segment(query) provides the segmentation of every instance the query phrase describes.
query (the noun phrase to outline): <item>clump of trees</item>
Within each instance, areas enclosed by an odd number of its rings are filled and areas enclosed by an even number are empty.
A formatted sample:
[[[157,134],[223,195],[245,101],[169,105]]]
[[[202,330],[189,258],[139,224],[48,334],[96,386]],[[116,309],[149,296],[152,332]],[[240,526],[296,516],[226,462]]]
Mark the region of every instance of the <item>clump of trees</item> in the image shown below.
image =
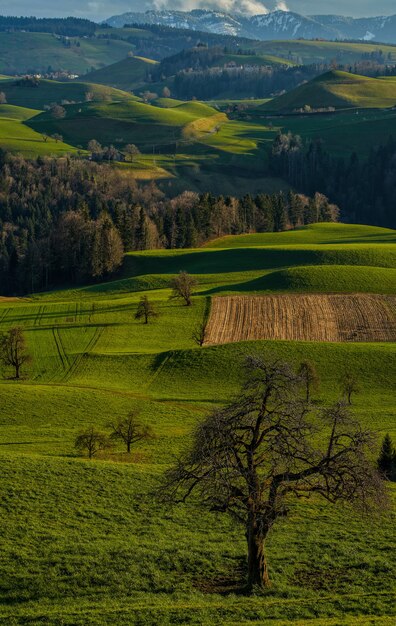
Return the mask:
[[[11,328],[0,337],[0,359],[4,366],[7,367],[13,368],[14,372],[14,378],[18,381],[21,377],[21,370],[23,366],[29,364],[32,359],[28,349],[24,332],[22,327],[16,326]]]
[[[121,442],[126,448],[127,453],[130,454],[132,446],[140,441],[149,440],[154,438],[154,434],[151,428],[142,424],[138,418],[138,412],[132,411],[125,417],[109,423],[110,433],[103,432],[91,426],[78,434],[73,445],[77,451],[91,459],[99,453],[112,448],[113,444]]]
[[[297,190],[313,197],[318,191],[330,198],[330,206],[334,203],[341,208],[344,221],[373,224],[392,228],[396,228],[396,217],[394,209],[394,199],[396,192],[396,179],[394,165],[396,154],[396,139],[392,137],[384,144],[372,148],[368,158],[364,159],[354,152],[350,157],[337,157],[329,153],[321,138],[305,142],[300,137],[289,133],[279,133],[273,144],[270,165],[273,174],[286,179]]]
[[[258,356],[250,356],[246,362],[246,381],[240,393],[232,403],[211,413],[195,430],[192,446],[166,474],[161,488],[164,499],[174,502],[184,502],[193,491],[210,510],[229,514],[240,523],[247,540],[247,591],[251,592],[255,587],[265,588],[271,585],[267,562],[266,540],[271,529],[288,511],[293,498],[302,498],[316,495],[333,504],[342,502],[362,508],[366,511],[383,510],[387,502],[386,493],[378,472],[371,460],[373,441],[371,433],[361,428],[352,417],[344,402],[339,402],[323,410],[315,410],[306,400],[306,387],[301,391],[301,378],[288,363],[268,362]]]

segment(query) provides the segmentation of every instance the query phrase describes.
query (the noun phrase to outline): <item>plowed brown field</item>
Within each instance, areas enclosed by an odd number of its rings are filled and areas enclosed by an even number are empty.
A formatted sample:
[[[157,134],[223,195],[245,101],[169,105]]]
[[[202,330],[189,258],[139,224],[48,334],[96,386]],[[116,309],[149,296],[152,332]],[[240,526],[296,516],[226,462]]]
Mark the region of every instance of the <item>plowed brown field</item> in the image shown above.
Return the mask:
[[[217,297],[213,299],[210,317],[207,328],[206,344],[216,344],[247,340],[270,339],[341,342],[349,341],[356,342],[382,342],[396,341],[396,296],[357,294],[343,295],[339,294],[315,295],[296,294],[292,295],[246,296]]]

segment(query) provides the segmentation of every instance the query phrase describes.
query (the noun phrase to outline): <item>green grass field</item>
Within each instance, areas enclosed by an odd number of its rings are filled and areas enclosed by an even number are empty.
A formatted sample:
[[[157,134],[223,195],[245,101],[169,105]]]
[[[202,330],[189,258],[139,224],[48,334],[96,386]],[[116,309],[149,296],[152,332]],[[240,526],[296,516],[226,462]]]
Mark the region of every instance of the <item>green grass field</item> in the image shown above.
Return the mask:
[[[363,55],[378,53],[381,49],[384,55],[390,55],[389,59],[394,62],[396,59],[396,51],[395,47],[391,45],[370,43],[353,43],[341,42],[298,40],[281,41],[268,41],[258,42],[255,46],[256,50],[262,54],[271,54],[280,58],[284,58],[298,64],[325,63],[330,64],[335,58],[339,64],[350,65],[362,60]]]
[[[61,82],[52,80],[40,80],[37,86],[33,86],[14,79],[10,79],[7,81],[2,81],[1,87],[7,99],[7,103],[13,105],[38,109],[43,109],[53,103],[66,104],[71,102],[82,103],[86,101],[88,92],[90,94],[89,98],[96,102],[100,102],[129,100],[131,96],[123,91],[102,85],[95,85],[88,82],[76,81],[77,80]]]
[[[387,108],[396,106],[396,80],[385,78],[376,79],[340,71],[330,71],[263,105],[264,109],[279,113],[292,112],[308,106],[314,109],[322,109],[333,107],[337,109],[356,108]]]
[[[29,158],[33,158],[46,155],[51,156],[61,156],[67,154],[77,154],[77,149],[73,146],[67,144],[62,141],[56,141],[51,138],[44,139],[42,135],[31,128],[24,123],[31,119],[41,112],[31,109],[9,105],[0,105],[0,146],[10,152],[21,154]]]
[[[391,626],[395,617],[394,519],[369,522],[315,500],[294,504],[289,515],[271,533],[268,546],[273,587],[263,595],[247,598],[235,592],[244,568],[245,542],[239,528],[228,518],[203,511],[196,501],[169,509],[152,498],[159,476],[188,441],[193,426],[214,407],[230,399],[240,384],[244,355],[253,352],[298,363],[307,358],[316,363],[322,381],[315,400],[322,405],[337,399],[339,374],[347,366],[360,377],[361,388],[352,405],[357,418],[381,437],[388,431],[396,438],[395,406],[392,385],[396,375],[395,345],[376,343],[252,342],[197,348],[191,337],[194,326],[203,319],[211,294],[293,291],[364,291],[396,293],[395,231],[363,226],[319,224],[292,232],[223,238],[196,250],[158,250],[128,254],[122,273],[109,282],[38,294],[22,299],[0,299],[0,331],[18,323],[24,327],[33,358],[25,379],[18,383],[4,376],[0,383],[0,453],[2,472],[0,503],[2,550],[0,562],[0,622],[5,624],[108,625],[167,625],[171,624],[230,625],[254,624],[332,626]],[[119,447],[92,461],[74,455],[73,442],[78,430],[93,424],[104,430],[110,418],[126,415],[131,409],[139,409],[142,421],[153,428],[156,438],[135,448],[130,459]],[[199,279],[191,309],[169,299],[169,278],[183,268]],[[147,294],[160,311],[160,317],[146,327],[133,318],[140,295]]]
[[[84,80],[97,84],[101,84],[128,91],[135,89],[146,83],[148,75],[157,62],[150,59],[139,57],[127,57],[127,58],[90,73],[84,76]]]
[[[72,38],[70,47],[65,45],[60,39],[51,34],[24,32],[0,32],[0,72],[7,74],[18,74],[44,72],[51,66],[54,70],[65,69],[73,73],[83,74],[93,69],[97,69],[121,60],[126,57],[129,51],[134,48],[132,44],[124,40],[109,40],[97,38]]]

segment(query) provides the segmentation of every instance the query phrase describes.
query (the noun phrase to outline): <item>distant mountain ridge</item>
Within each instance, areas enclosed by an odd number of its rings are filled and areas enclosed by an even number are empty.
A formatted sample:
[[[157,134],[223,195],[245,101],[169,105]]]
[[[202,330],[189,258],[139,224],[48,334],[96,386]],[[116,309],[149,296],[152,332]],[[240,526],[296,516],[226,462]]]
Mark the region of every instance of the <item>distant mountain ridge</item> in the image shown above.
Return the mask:
[[[188,12],[165,10],[152,10],[144,13],[130,12],[114,16],[104,22],[114,27],[122,27],[126,24],[141,24],[161,25],[184,29],[263,40],[282,39],[316,39],[341,40],[350,39],[366,41],[379,41],[385,43],[396,43],[396,15],[367,18],[356,18],[333,15],[324,15],[304,16],[294,12],[277,10],[266,14],[247,17],[239,14],[229,14],[217,11],[196,9]]]

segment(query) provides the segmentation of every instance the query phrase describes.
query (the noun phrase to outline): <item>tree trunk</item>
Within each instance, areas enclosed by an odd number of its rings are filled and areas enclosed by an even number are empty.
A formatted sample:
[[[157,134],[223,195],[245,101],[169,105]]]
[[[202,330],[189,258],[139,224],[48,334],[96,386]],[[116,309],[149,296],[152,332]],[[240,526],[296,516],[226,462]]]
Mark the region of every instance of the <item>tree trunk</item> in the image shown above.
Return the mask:
[[[269,578],[268,570],[265,553],[265,535],[257,528],[257,524],[254,522],[250,522],[247,531],[248,553],[248,590],[251,591],[256,586],[263,588],[268,588],[271,584]]]
[[[20,376],[20,366],[21,365],[17,364],[15,366],[15,379],[19,380]]]

